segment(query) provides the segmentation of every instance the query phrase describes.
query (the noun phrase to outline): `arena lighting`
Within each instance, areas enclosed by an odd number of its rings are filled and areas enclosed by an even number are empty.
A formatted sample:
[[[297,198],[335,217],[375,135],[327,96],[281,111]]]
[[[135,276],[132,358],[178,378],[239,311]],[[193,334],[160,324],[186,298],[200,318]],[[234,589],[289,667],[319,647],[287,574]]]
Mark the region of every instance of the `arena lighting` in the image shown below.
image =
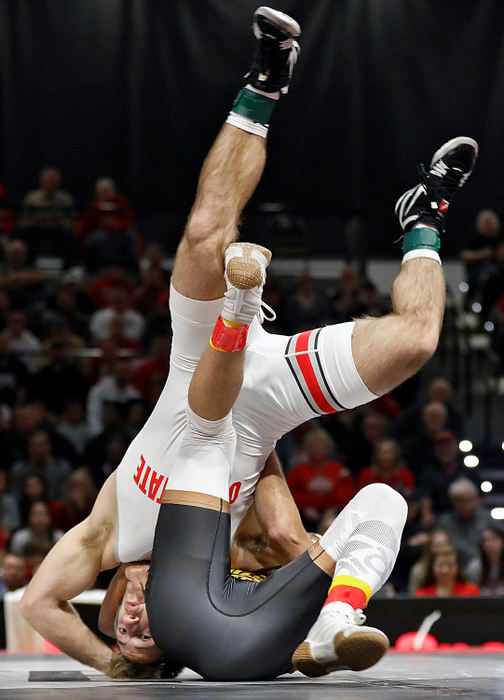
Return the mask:
[[[470,468],[474,468],[478,466],[479,464],[479,458],[475,455],[467,455],[464,459],[464,463],[466,467]]]
[[[469,289],[469,286],[467,282],[461,282],[459,285],[459,291],[463,293],[467,293]]]
[[[478,302],[474,302],[471,307],[472,311],[475,313],[480,313],[482,309],[482,305]]]
[[[459,441],[459,450],[462,452],[469,452],[473,449],[473,445],[471,441],[466,439]],[[504,444],[503,442],[502,448],[504,451]]]
[[[501,445],[501,448],[504,452],[504,441]]]
[[[484,330],[488,332],[492,332],[494,329],[494,323],[491,321],[486,321],[484,324]]]
[[[482,492],[487,493],[491,492],[493,488],[493,484],[489,481],[483,481],[480,485],[480,486]]]
[[[504,507],[496,507],[491,510],[491,514],[492,518],[502,520],[500,519],[504,519]]]

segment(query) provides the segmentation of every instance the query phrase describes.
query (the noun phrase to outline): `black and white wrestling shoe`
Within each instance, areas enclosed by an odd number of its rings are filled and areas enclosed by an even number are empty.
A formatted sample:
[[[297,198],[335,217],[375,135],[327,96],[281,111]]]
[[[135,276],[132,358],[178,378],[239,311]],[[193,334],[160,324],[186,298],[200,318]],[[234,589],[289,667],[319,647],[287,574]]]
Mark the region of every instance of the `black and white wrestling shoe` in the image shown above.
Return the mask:
[[[478,143],[470,137],[457,137],[447,142],[438,149],[432,158],[429,171],[426,171],[423,164],[419,164],[420,183],[407,191],[398,199],[395,208],[395,212],[404,231],[408,231],[418,222],[437,229],[440,233],[444,232],[445,218],[449,205],[458,189],[462,187],[470,176],[478,154]]]
[[[294,66],[300,49],[295,37],[299,36],[301,32],[299,24],[291,17],[277,10],[262,6],[255,11],[253,19],[253,32],[258,41],[251,68],[245,77],[251,86],[266,93],[278,93],[287,94]]]

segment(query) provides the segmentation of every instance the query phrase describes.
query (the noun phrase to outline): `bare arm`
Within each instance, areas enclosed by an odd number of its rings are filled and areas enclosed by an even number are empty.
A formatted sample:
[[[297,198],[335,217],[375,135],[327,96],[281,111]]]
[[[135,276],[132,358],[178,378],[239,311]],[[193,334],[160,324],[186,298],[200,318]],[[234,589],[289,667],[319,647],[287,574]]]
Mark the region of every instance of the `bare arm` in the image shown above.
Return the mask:
[[[99,640],[83,622],[73,606],[68,601],[89,588],[94,582],[98,573],[102,570],[116,565],[113,555],[115,504],[115,475],[111,475],[102,488],[97,498],[91,515],[64,535],[51,550],[42,563],[27,588],[20,603],[20,611],[30,624],[43,636],[64,652],[81,662],[103,672],[107,671],[113,652],[103,641]]]
[[[254,510],[259,524],[263,532],[267,534],[272,549],[277,552],[282,564],[287,563],[303,553],[313,543],[302,524],[299,512],[288,486],[277,454],[273,451],[267,460],[254,494]]]
[[[251,571],[272,568],[284,565],[301,554],[312,544],[312,540],[303,527],[298,511],[286,482],[276,453],[272,453],[267,461],[255,491],[253,504],[240,524],[234,539],[231,550],[232,566]]]

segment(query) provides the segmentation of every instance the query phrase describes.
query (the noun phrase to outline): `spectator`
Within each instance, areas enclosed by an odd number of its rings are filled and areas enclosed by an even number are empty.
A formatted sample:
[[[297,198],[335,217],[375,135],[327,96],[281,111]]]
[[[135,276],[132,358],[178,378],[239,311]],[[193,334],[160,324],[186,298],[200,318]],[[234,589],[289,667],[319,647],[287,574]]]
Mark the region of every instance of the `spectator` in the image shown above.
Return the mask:
[[[327,322],[330,314],[330,310],[329,303],[326,297],[317,290],[314,279],[309,274],[305,274],[298,277],[296,291],[290,295],[285,304],[285,322],[288,326],[287,330],[289,334],[315,328]]]
[[[11,473],[13,493],[19,498],[22,492],[22,487],[25,476],[30,472],[35,471],[41,473],[47,481],[49,498],[53,500],[61,500],[65,494],[70,473],[70,466],[67,460],[54,457],[48,433],[43,430],[37,430],[28,437],[28,459],[18,461],[13,464]]]
[[[109,463],[110,457],[108,445],[112,440],[117,439],[124,445],[127,446],[131,440],[131,436],[126,429],[124,418],[124,414],[125,406],[109,402],[104,404],[103,409],[103,430],[89,441],[86,447],[84,462],[90,467],[96,486],[100,487],[108,474],[104,470],[104,465]]]
[[[137,341],[139,343],[143,333],[145,325],[144,319],[131,305],[131,295],[123,289],[116,288],[109,291],[109,306],[98,310],[93,314],[90,320],[90,329],[94,340],[99,342],[110,338],[114,338],[119,346],[122,339]]]
[[[347,265],[343,270],[341,277],[337,283],[337,288],[332,306],[332,322],[336,323],[350,321],[353,317],[361,315],[366,311],[360,300],[360,277],[358,272],[352,265]]]
[[[460,253],[460,257],[466,265],[466,272],[469,289],[467,300],[471,302],[482,284],[495,270],[495,264],[494,260],[496,247],[501,241],[500,230],[501,226],[499,216],[491,209],[483,209],[477,213],[475,224],[476,233]]]
[[[29,579],[31,579],[40,565],[51,549],[54,543],[50,540],[38,538],[34,538],[26,543],[24,550],[24,556],[26,563],[27,575]]]
[[[66,401],[69,395],[82,401],[86,400],[88,389],[86,378],[81,371],[69,358],[69,348],[63,337],[54,337],[49,341],[45,365],[35,373],[29,384],[29,394],[31,399],[44,401],[47,410],[55,417],[59,417],[63,412]]]
[[[110,290],[121,289],[133,296],[134,288],[127,276],[126,270],[118,265],[110,265],[103,270],[101,275],[90,287],[88,291],[88,295],[91,302],[96,309],[104,308],[110,305]]]
[[[22,403],[26,397],[26,391],[28,379],[28,373],[26,367],[17,357],[10,353],[8,349],[9,343],[8,339],[4,334],[0,334],[0,404],[6,404],[11,407],[15,404]]]
[[[485,528],[491,527],[494,523],[489,512],[482,507],[477,489],[473,482],[466,478],[459,478],[451,483],[448,490],[453,509],[449,512],[444,514],[439,520],[439,527],[445,530],[451,537],[456,548],[461,556],[465,567],[472,565],[470,560],[479,559],[479,546],[482,533]]]
[[[497,309],[500,298],[504,292],[504,242],[500,241],[495,250],[495,261],[493,271],[481,285],[482,291],[481,295],[482,311],[482,316],[484,320],[491,318],[495,319]]]
[[[428,401],[436,401],[442,403],[445,407],[447,411],[447,416],[446,427],[457,435],[460,435],[463,430],[463,419],[461,414],[454,404],[453,392],[453,388],[450,382],[445,377],[436,377],[430,383],[428,389]]]
[[[53,524],[55,524],[59,522],[62,505],[61,501],[53,501],[49,499],[47,481],[41,473],[34,471],[28,473],[23,480],[22,489],[22,494],[19,500],[19,508],[21,516],[21,522],[26,522],[31,505],[35,502],[40,501],[46,502],[49,506]]]
[[[161,268],[155,267],[149,267],[141,272],[142,283],[135,291],[133,301],[135,307],[142,315],[147,316],[154,312],[160,294],[165,293],[169,293],[169,285],[164,272]]]
[[[26,194],[23,200],[19,224],[19,234],[26,243],[29,250],[35,259],[43,255],[62,258],[66,267],[73,261],[73,225],[75,216],[73,196],[61,189],[61,183],[62,179],[60,171],[52,167],[47,167],[42,170],[39,177],[39,188]]]
[[[383,483],[388,485],[402,493],[412,492],[414,490],[415,482],[413,474],[403,463],[401,459],[401,453],[399,445],[395,440],[389,439],[383,439],[376,444],[374,452],[374,457],[372,465],[360,471],[358,483],[358,490],[369,484],[376,483]]]
[[[164,386],[169,369],[169,361],[171,345],[171,335],[166,336],[158,336],[153,339],[151,347],[150,356],[135,369],[132,375],[132,382],[143,398],[152,408],[157,401]]]
[[[14,213],[9,205],[6,188],[3,184],[0,184],[0,243],[4,248],[12,235],[15,226],[14,217]]]
[[[334,446],[331,437],[325,430],[318,428],[307,432],[303,444],[308,456],[308,462],[299,464],[290,471],[287,478],[288,484],[306,527],[310,530],[316,530],[321,520],[329,509],[335,515],[345,506],[355,493],[355,486],[351,475],[344,465],[328,457]]]
[[[45,501],[36,501],[31,506],[29,510],[26,526],[14,533],[11,540],[10,546],[12,551],[19,555],[24,554],[27,543],[34,539],[40,539],[49,541],[53,545],[64,535],[63,531],[52,527],[52,518],[49,506]]]
[[[120,434],[109,438],[104,444],[105,456],[103,461],[93,463],[92,467],[93,477],[96,484],[100,487],[119,465],[123,457],[130,442],[130,436],[125,440]]]
[[[424,496],[423,502],[424,506],[424,513],[429,513],[433,516],[434,520],[442,514],[450,509],[451,503],[448,493],[448,489],[451,483],[457,479],[465,477],[468,470],[464,466],[462,456],[458,448],[458,442],[453,432],[441,429],[434,437],[434,461],[424,468],[420,481]]]
[[[115,183],[110,177],[102,177],[95,182],[95,198],[90,201],[76,225],[75,232],[79,249],[83,250],[87,269],[94,272],[105,264],[118,264],[134,271],[138,270],[138,235],[134,227],[134,214],[130,204],[125,196],[117,192]]]
[[[9,295],[12,308],[27,311],[35,309],[41,304],[42,286],[44,275],[38,270],[28,264],[28,253],[25,243],[19,239],[14,239],[7,244],[5,250],[5,259],[0,265],[0,288],[6,291]]]
[[[368,466],[371,462],[373,458],[375,448],[379,441],[386,437],[387,431],[387,423],[383,415],[369,409],[364,415],[360,426],[352,443],[349,447],[348,454],[348,466],[354,474],[358,474],[360,470]]]
[[[7,472],[5,468],[0,468],[0,526],[7,541],[13,531],[20,527],[20,515],[17,500],[10,494],[6,493],[7,479]]]
[[[67,531],[82,521],[90,514],[97,496],[97,490],[93,478],[89,469],[82,467],[75,470],[70,476],[68,490],[66,497],[63,502],[59,514],[58,525],[63,531]]]
[[[87,408],[87,422],[92,435],[98,435],[103,429],[103,411],[105,403],[115,403],[123,405],[134,399],[140,398],[140,394],[131,382],[131,377],[132,371],[130,362],[126,359],[120,359],[115,362],[112,375],[104,376],[97,384],[92,387],[88,395]]]
[[[28,323],[26,314],[21,311],[10,311],[7,316],[7,326],[1,335],[7,340],[7,350],[18,358],[24,365],[30,374],[34,374],[39,367],[41,346],[39,339],[28,329]]]
[[[154,337],[159,336],[165,336],[171,334],[171,319],[169,307],[169,292],[165,291],[160,293],[153,312],[147,320],[143,340],[144,347],[149,347]]]
[[[66,326],[73,336],[87,340],[90,336],[88,319],[79,307],[79,296],[78,287],[73,282],[62,282],[56,289],[54,294],[49,297],[41,319],[43,328],[50,328]]]
[[[434,553],[429,561],[426,574],[415,594],[418,597],[449,597],[453,596],[464,597],[479,596],[480,592],[478,587],[475,584],[466,582],[462,567],[460,563],[457,551],[453,547],[447,546]]]
[[[407,593],[410,573],[412,567],[417,561],[419,557],[420,548],[425,546],[429,539],[429,535],[426,531],[422,521],[421,504],[421,493],[417,490],[402,493],[408,504],[408,511],[407,518],[402,535],[399,552],[389,582],[393,587],[395,592]]]
[[[0,600],[4,598],[5,593],[16,590],[23,587],[27,584],[26,567],[26,563],[23,556],[10,551],[4,556],[2,568],[0,576]]]
[[[410,467],[415,474],[421,474],[426,466],[434,461],[434,454],[435,436],[442,430],[446,429],[448,417],[448,413],[445,405],[438,401],[428,401],[423,408],[421,419],[421,423],[417,426],[416,433],[405,445],[405,453],[407,461]]]
[[[91,436],[88,425],[84,419],[84,404],[81,400],[74,398],[68,398],[65,402],[64,409],[61,418],[56,427],[56,432],[59,434],[71,444],[79,458],[82,458],[85,452],[86,446]]]
[[[446,547],[453,547],[453,543],[449,534],[440,528],[436,528],[427,533],[419,533],[415,540],[412,544],[417,548],[417,554],[419,546],[423,548],[420,559],[414,563],[410,570],[408,587],[410,593],[414,595],[426,576],[429,563],[435,553]]]
[[[143,426],[151,413],[151,407],[143,400],[135,400],[130,402],[127,408],[127,414],[126,427],[131,439],[135,437]]]
[[[480,552],[481,556],[478,567],[473,572],[479,584],[481,595],[492,596],[504,596],[504,532],[497,526],[488,527],[483,530],[480,545]]]

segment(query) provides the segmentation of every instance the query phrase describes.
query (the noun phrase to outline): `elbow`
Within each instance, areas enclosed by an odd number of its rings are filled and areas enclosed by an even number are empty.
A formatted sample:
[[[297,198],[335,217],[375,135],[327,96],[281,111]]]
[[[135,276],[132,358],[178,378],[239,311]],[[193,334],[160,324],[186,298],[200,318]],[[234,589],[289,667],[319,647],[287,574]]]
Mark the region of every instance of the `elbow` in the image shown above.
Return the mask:
[[[311,542],[304,528],[300,524],[299,528],[275,526],[268,528],[268,537],[271,548],[278,553],[283,555],[285,559],[290,560],[298,556],[307,549]]]
[[[25,591],[19,603],[19,611],[26,621],[31,623],[33,619],[36,607],[33,597],[27,589]]]

